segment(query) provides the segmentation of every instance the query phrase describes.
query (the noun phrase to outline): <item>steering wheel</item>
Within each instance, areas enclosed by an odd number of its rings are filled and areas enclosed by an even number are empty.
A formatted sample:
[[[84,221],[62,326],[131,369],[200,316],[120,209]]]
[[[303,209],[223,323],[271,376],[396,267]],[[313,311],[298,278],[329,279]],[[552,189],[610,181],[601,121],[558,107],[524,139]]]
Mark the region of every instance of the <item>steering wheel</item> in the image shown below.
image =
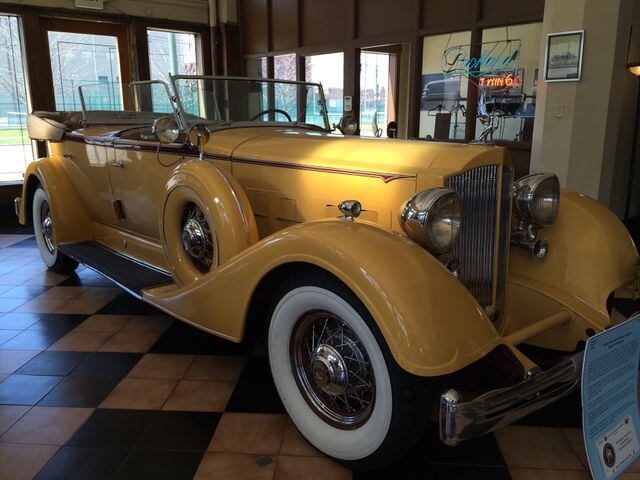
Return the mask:
[[[292,122],[292,119],[290,115],[285,111],[281,109],[275,108],[270,108],[261,111],[255,115],[249,121],[253,121],[271,112],[281,114],[286,117],[289,122]]]

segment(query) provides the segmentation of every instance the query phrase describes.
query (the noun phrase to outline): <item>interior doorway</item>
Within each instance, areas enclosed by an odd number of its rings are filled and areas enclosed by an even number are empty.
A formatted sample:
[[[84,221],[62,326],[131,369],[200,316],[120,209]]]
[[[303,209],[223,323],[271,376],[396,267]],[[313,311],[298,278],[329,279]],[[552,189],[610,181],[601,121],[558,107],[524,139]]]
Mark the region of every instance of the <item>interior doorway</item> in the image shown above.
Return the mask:
[[[359,125],[361,136],[371,136],[384,137],[388,136],[387,128],[390,122],[399,123],[399,88],[401,73],[401,60],[403,49],[401,44],[378,47],[371,47],[361,50],[360,59]]]

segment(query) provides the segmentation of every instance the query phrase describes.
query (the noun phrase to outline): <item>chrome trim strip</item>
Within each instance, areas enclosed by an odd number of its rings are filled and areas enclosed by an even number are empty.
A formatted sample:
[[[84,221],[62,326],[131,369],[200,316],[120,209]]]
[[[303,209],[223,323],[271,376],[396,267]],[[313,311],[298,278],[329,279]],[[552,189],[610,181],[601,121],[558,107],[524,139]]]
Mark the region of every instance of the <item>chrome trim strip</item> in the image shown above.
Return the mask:
[[[327,173],[333,173],[374,178],[382,179],[385,184],[395,180],[416,178],[416,175],[369,171],[343,169],[311,165],[302,165],[293,163],[262,160],[218,154],[213,154],[204,152],[204,159],[217,159],[239,163],[280,168],[286,168]],[[196,158],[200,155],[192,149],[181,146],[173,146],[161,145],[159,149],[157,143],[142,144],[136,141],[119,139],[115,137],[84,137],[78,133],[64,135],[66,140],[75,142],[91,144],[102,144],[116,149],[157,152],[176,155],[183,157],[192,157]],[[114,145],[109,144],[115,141]]]
[[[488,433],[511,423],[539,409],[568,395],[578,387],[582,370],[583,351],[572,356],[567,357],[555,366],[541,373],[533,371],[527,379],[507,389],[502,389],[468,402],[460,402],[460,394],[455,390],[450,390],[441,396],[440,403],[439,426],[440,438],[445,444],[453,446],[463,441]]]

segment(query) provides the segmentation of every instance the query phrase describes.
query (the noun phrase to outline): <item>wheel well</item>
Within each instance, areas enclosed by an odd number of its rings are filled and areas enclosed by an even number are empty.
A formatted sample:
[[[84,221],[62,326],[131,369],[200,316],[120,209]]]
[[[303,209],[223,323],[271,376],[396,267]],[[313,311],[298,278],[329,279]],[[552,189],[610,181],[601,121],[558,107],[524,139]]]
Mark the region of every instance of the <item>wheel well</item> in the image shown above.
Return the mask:
[[[246,319],[245,338],[252,338],[259,333],[267,326],[269,310],[273,299],[284,282],[293,275],[302,271],[318,271],[329,272],[313,264],[302,262],[292,262],[283,264],[273,269],[262,278],[254,290],[250,302]]]
[[[36,190],[41,184],[39,180],[36,175],[31,175],[27,180],[25,192],[26,194],[26,198],[24,198],[25,206],[24,204],[25,212],[25,218],[28,222],[32,220],[33,198]]]

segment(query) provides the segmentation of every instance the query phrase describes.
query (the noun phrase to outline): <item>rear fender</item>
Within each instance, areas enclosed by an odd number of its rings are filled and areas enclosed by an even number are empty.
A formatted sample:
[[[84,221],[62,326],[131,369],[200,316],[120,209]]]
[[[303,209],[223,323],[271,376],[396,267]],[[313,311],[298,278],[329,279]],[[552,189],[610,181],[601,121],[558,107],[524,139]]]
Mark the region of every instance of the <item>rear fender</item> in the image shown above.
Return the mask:
[[[65,171],[59,159],[54,156],[40,159],[29,164],[26,170],[19,215],[20,224],[26,225],[31,219],[32,197],[38,184],[42,185],[47,193],[54,227],[54,240],[57,245],[86,241],[93,239],[91,218],[84,207],[77,192]]]
[[[234,341],[240,341],[243,337],[249,303],[260,280],[279,266],[296,262],[308,264],[327,270],[347,285],[359,298],[377,323],[395,359],[402,368],[417,375],[432,376],[453,372],[477,360],[502,342],[482,309],[461,283],[436,259],[406,237],[383,230],[373,224],[333,219],[297,225],[277,232],[242,252],[210,275],[184,288],[173,286],[155,288],[144,292],[144,298],[160,308],[190,323]]]

